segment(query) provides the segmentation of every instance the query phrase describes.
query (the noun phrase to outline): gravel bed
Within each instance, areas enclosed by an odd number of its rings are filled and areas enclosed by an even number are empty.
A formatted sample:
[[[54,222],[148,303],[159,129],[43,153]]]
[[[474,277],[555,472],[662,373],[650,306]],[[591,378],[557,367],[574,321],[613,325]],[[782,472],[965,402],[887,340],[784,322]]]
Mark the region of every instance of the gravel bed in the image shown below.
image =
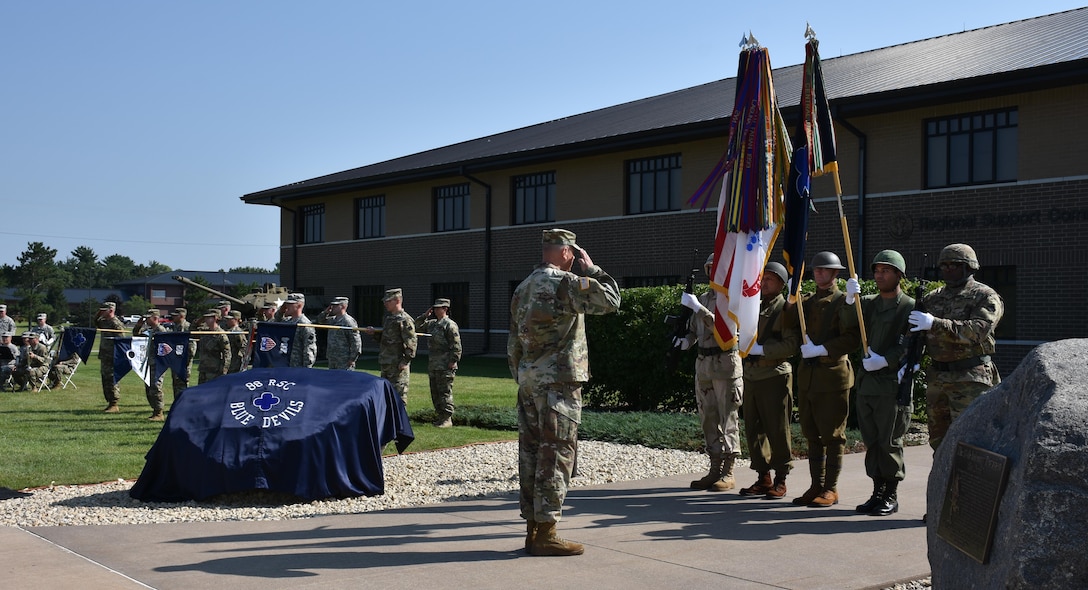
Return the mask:
[[[515,492],[518,486],[517,465],[517,442],[502,442],[386,457],[384,463],[386,490],[383,496],[301,502],[293,496],[266,492],[252,492],[222,496],[202,502],[163,503],[138,501],[128,495],[133,482],[122,480],[95,485],[59,486],[29,490],[30,496],[0,501],[0,525],[21,527],[169,523],[173,522],[283,520],[325,515],[348,514],[439,503],[444,501],[484,497]],[[588,441],[580,441],[578,474],[572,481],[572,487],[652,478],[685,473],[706,472],[707,457],[699,453]],[[738,461],[738,469],[747,465]]]

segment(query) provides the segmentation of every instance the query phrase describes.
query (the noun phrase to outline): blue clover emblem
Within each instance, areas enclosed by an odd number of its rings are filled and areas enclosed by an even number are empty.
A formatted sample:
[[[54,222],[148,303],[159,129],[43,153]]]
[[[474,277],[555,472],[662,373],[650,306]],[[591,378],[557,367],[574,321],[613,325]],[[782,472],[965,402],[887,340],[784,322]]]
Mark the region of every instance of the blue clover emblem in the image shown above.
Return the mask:
[[[265,391],[258,397],[253,400],[253,404],[261,410],[266,412],[280,403],[281,399],[273,393]]]

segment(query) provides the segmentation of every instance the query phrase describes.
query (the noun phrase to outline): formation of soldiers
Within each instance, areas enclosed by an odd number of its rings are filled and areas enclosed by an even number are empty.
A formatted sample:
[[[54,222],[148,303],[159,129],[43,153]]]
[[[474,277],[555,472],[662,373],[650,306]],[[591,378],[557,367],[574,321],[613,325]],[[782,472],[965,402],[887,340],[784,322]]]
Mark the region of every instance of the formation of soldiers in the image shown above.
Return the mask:
[[[783,293],[788,273],[780,263],[769,262],[762,277],[758,339],[742,361],[736,347],[724,351],[712,338],[716,289],[699,298],[684,293],[681,303],[693,309],[688,346],[697,340],[696,393],[710,464],[707,475],[690,483],[693,489],[724,491],[736,486],[732,469],[737,450],[737,407],[742,404],[752,469],[758,474],[755,483],[739,490],[740,495],[777,499],[787,495],[786,478],[793,466],[789,427],[792,396],[796,396],[801,431],[806,441],[810,484],[792,503],[821,508],[837,504],[851,388],[857,383],[856,415],[866,451],[865,468],[874,485],[871,498],[854,509],[859,513],[883,516],[898,512],[897,486],[905,477],[903,442],[913,410],[910,398],[898,395],[902,381],[911,379],[916,366],[905,366],[909,336],[922,335],[931,361],[926,371],[929,442],[936,450],[952,422],[971,402],[1001,381],[993,359],[996,327],[1004,312],[1001,298],[993,289],[972,278],[980,266],[974,250],[966,244],[950,244],[940,252],[938,266],[944,285],[916,301],[899,286],[906,273],[903,255],[888,249],[875,255],[871,267],[878,293],[862,296],[857,276],[848,278],[844,293],[835,280],[844,267],[833,252],[818,252],[811,261],[817,291],[802,297],[799,305],[787,303]],[[850,354],[861,352],[861,367],[851,366]]]

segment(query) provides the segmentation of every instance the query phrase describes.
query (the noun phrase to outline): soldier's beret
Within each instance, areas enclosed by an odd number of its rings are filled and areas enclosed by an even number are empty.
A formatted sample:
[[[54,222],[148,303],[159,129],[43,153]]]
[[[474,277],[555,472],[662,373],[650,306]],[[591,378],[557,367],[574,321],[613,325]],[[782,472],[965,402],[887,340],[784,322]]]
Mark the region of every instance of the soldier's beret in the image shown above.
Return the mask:
[[[548,245],[576,245],[576,235],[568,230],[555,228],[543,230],[542,243]]]
[[[387,290],[386,290],[383,298],[383,302],[402,298],[402,288],[392,288]]]

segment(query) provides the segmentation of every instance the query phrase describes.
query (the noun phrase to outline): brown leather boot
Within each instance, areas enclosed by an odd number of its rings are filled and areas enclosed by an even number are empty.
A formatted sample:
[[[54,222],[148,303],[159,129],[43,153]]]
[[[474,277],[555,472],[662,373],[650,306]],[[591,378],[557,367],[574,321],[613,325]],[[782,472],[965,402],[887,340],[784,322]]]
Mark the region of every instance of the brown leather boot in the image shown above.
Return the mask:
[[[556,536],[556,522],[545,522],[537,524],[536,529],[530,553],[535,556],[567,556],[580,555],[584,553],[584,545],[568,541]]]
[[[709,459],[710,463],[708,473],[701,478],[690,482],[690,489],[705,490],[710,489],[712,485],[720,480],[722,476],[722,457],[712,455]]]
[[[769,471],[767,472],[760,472],[755,483],[748,487],[742,489],[738,492],[743,496],[754,496],[766,494],[772,487],[772,481]]]
[[[118,404],[115,402],[109,402],[107,407],[103,411],[103,413],[118,413],[120,412]]]
[[[165,416],[161,410],[157,411],[154,411],[152,415],[147,418],[148,421],[161,422],[165,420]]]
[[[711,484],[709,490],[718,492],[727,491],[736,487],[735,477],[733,471],[735,462],[737,455],[731,454],[724,457],[721,464],[721,474],[719,480]]]
[[[527,554],[531,554],[531,551],[535,536],[537,523],[533,520],[527,520],[527,532],[525,540],[525,550]]]
[[[829,507],[838,503],[837,486],[837,481],[841,472],[842,460],[842,455],[837,453],[831,452],[826,457],[824,485],[819,495],[810,502],[809,506],[816,507]]]
[[[825,456],[809,456],[809,465],[811,481],[810,487],[799,497],[793,499],[792,504],[806,506],[823,491],[824,487],[825,461]]]
[[[766,493],[766,499],[778,499],[784,497],[788,491],[785,483],[787,472],[776,471],[774,480],[772,486]]]

